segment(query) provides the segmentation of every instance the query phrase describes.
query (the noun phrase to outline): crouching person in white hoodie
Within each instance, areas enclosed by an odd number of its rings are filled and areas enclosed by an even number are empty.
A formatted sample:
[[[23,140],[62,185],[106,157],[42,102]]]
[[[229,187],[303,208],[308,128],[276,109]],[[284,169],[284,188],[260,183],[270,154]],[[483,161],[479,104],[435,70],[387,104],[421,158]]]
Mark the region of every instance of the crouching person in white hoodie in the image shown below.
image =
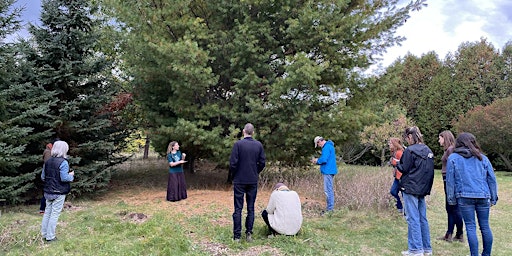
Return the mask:
[[[300,198],[296,192],[291,190],[283,183],[277,183],[274,187],[274,189],[271,195],[266,209],[262,211],[262,216],[269,229],[269,237],[271,237],[279,234],[286,235],[296,235],[299,231],[301,227],[303,219],[302,214]]]

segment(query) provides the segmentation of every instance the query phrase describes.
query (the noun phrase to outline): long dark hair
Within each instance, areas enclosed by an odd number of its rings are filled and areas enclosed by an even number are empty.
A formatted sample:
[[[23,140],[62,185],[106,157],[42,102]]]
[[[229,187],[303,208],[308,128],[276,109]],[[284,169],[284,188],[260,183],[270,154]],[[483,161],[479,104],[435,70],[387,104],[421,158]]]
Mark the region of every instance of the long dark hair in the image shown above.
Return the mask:
[[[482,151],[474,135],[470,133],[460,133],[456,140],[455,147],[457,148],[464,147],[469,149],[472,155],[476,157],[480,160],[482,160]]]
[[[444,150],[447,150],[450,146],[454,146],[455,144],[455,139],[451,131],[447,130],[446,130],[442,132],[438,135],[444,139],[443,145]]]

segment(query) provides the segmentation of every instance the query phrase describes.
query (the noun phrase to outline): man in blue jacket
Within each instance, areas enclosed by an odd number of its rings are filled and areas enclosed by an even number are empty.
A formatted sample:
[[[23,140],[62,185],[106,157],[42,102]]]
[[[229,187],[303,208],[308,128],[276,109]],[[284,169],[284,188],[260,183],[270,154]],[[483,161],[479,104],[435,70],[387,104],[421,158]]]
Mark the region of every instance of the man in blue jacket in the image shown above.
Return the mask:
[[[311,159],[311,162],[315,164],[320,165],[320,171],[323,176],[324,184],[324,192],[326,195],[326,212],[330,212],[334,209],[334,191],[333,187],[334,177],[337,173],[336,155],[335,151],[334,144],[331,140],[326,141],[323,137],[319,136],[314,138],[315,149],[318,145],[322,148],[322,152],[320,157]],[[325,213],[323,210],[322,214]]]
[[[241,237],[242,223],[241,217],[242,213],[244,196],[246,197],[247,209],[247,215],[245,223],[246,233],[246,241],[251,242],[252,238],[254,219],[254,208],[257,192],[259,173],[265,168],[265,154],[262,144],[258,141],[253,139],[254,127],[251,123],[247,123],[244,127],[243,132],[244,138],[236,142],[233,147],[230,158],[230,171],[232,175],[234,193],[234,197],[233,230],[234,235],[233,238],[235,242],[239,242]]]

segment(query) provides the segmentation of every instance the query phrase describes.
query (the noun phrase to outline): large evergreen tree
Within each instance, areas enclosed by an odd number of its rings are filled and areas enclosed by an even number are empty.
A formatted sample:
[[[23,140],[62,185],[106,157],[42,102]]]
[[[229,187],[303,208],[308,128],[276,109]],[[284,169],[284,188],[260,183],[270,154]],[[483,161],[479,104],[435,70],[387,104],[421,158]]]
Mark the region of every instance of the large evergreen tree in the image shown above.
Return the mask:
[[[32,82],[35,75],[33,68],[34,63],[28,60],[32,52],[28,43],[10,40],[6,42],[6,36],[17,30],[19,23],[17,19],[20,9],[13,9],[9,11],[14,1],[8,0],[0,3],[0,110],[0,199],[5,199],[10,203],[16,203],[31,199],[28,193],[37,183],[37,177],[41,170],[42,162],[41,154],[44,147],[43,141],[51,135],[48,124],[48,113],[51,102],[52,92],[46,92],[43,88]]]
[[[35,58],[38,75],[37,80],[45,90],[55,92],[55,104],[50,111],[53,121],[53,129],[55,137],[65,141],[70,145],[70,164],[76,175],[72,192],[78,194],[97,191],[105,188],[110,182],[112,167],[123,160],[119,153],[125,143],[125,139],[128,134],[126,123],[119,115],[120,108],[117,101],[125,97],[119,97],[121,86],[112,74],[112,64],[100,50],[99,44],[100,30],[103,24],[101,20],[96,19],[98,8],[86,0],[67,1],[63,0],[43,0],[40,26],[31,26],[29,31],[33,36],[38,54]]]
[[[397,1],[302,1],[294,0],[272,1],[212,1],[196,0],[124,1],[104,0],[125,30],[126,39],[121,46],[125,54],[124,59],[133,77],[137,96],[145,107],[145,114],[153,128],[155,146],[161,153],[170,140],[180,140],[184,150],[193,151],[190,156],[211,158],[225,162],[233,142],[241,135],[240,128],[247,122],[253,122],[257,130],[257,136],[265,145],[270,159],[290,163],[298,163],[313,154],[312,139],[315,135],[322,135],[340,143],[358,137],[352,127],[357,116],[352,111],[361,107],[348,104],[362,84],[358,72],[371,64],[372,58],[400,40],[393,32],[406,20],[412,8],[420,8],[424,1],[415,1],[402,8],[396,8]]]

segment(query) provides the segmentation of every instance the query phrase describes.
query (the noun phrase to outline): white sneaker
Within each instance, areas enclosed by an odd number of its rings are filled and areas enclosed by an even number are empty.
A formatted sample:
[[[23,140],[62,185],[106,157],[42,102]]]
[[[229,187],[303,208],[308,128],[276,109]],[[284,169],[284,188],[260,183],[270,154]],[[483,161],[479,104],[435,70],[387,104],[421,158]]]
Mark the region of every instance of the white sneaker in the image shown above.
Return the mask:
[[[423,256],[432,256],[433,255],[432,252],[428,252],[430,253],[424,253]]]
[[[423,256],[423,253],[412,253],[408,251],[402,251],[402,256]]]

